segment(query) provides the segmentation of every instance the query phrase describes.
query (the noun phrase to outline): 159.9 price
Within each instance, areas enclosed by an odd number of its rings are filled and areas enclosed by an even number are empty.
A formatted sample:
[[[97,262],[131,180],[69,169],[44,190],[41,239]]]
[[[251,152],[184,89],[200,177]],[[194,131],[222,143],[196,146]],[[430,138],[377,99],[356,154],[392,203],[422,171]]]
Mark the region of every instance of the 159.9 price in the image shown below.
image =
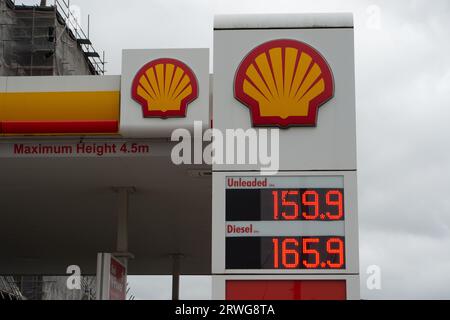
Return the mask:
[[[272,190],[273,210],[273,220],[310,220],[329,221],[344,220],[344,198],[342,190],[312,189],[304,190],[299,189],[295,190]]]

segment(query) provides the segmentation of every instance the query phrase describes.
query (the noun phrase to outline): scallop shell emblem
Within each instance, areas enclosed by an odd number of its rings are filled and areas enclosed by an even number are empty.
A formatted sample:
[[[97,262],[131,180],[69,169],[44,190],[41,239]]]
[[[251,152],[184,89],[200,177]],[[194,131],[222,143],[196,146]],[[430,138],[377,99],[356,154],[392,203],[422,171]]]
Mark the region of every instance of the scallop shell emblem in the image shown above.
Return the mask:
[[[237,70],[235,84],[235,98],[249,108],[254,126],[278,126],[282,127],[297,126],[317,126],[318,108],[334,96],[334,83],[331,69],[320,53],[310,46],[302,42],[295,40],[282,39],[268,42],[257,47],[245,58]]]
[[[163,58],[155,60],[142,67],[134,78],[132,89],[132,98],[142,106],[143,114],[145,118],[157,117],[162,118],[167,118],[186,117],[187,109],[188,105],[198,98],[198,84],[194,73],[186,64],[176,59]]]

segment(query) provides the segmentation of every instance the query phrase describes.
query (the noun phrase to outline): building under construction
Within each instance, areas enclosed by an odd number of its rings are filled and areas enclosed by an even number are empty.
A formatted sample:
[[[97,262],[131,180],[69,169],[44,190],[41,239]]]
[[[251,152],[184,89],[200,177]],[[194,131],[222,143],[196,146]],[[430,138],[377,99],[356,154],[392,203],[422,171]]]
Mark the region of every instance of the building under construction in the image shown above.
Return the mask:
[[[0,301],[17,300],[21,300],[24,298],[15,281],[14,277],[10,276],[5,277],[1,276],[0,277]]]
[[[85,33],[79,23],[70,10],[69,2],[65,0],[58,0],[52,1],[51,5],[47,5],[47,1],[35,1],[39,4],[34,6],[19,5],[11,0],[0,0],[0,76],[51,76],[74,75],[104,75],[104,53],[101,57],[94,48],[89,38],[89,30]],[[95,299],[95,277],[82,277],[80,290],[68,290],[66,286],[67,277],[31,276],[12,277],[8,276],[0,276],[0,300],[18,300],[22,299],[37,300],[90,300]]]
[[[89,38],[89,25],[86,34],[81,27],[78,20],[70,10],[69,1],[63,0],[54,0],[50,6],[46,1],[40,1],[39,5],[32,6],[18,5],[13,0],[0,0],[0,76],[37,76],[60,75],[95,75],[104,73],[104,53],[102,57],[94,48]]]

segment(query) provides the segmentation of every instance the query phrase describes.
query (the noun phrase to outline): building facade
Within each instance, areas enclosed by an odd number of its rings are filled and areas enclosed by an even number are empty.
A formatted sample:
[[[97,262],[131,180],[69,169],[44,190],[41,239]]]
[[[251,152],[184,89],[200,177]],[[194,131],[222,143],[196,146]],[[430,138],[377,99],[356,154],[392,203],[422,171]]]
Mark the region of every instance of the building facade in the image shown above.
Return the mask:
[[[11,0],[0,0],[0,76],[37,76],[70,75],[94,75],[103,73],[103,61],[93,47],[88,37],[79,26],[77,21],[70,12],[64,0],[55,2],[53,6],[35,6],[17,5]]]

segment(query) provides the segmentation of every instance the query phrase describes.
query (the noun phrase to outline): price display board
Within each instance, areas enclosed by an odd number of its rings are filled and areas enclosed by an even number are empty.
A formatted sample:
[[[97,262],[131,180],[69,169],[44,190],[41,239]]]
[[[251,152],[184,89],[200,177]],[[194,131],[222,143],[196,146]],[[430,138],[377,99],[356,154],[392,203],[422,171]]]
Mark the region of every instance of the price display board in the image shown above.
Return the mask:
[[[226,177],[225,200],[225,263],[226,269],[247,270],[346,270],[346,245],[345,228],[346,216],[344,176],[297,176],[255,177],[235,177]]]

